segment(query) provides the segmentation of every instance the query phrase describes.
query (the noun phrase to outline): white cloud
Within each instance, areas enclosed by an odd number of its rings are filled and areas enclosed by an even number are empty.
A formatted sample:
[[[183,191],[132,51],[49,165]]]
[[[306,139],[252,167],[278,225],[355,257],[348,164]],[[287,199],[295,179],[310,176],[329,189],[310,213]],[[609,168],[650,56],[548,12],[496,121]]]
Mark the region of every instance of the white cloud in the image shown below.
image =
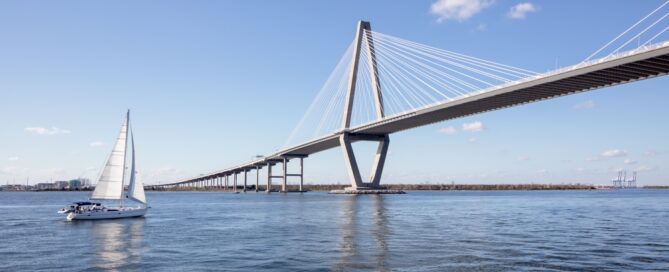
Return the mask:
[[[11,161],[18,161],[21,159],[17,156],[12,156],[14,157],[9,157],[8,160]]]
[[[527,13],[534,12],[538,11],[537,10],[537,9],[533,4],[529,2],[524,2],[526,3],[520,3],[512,7],[507,14],[509,18],[516,19],[523,19],[525,18]]]
[[[537,174],[544,175],[549,173],[550,172],[546,169],[542,169],[538,171],[537,170]]]
[[[476,122],[469,123],[465,123],[462,125],[462,129],[463,131],[474,132],[479,132],[485,129],[484,125],[480,121],[476,121]]]
[[[586,171],[586,169],[582,167],[579,167],[574,170],[577,172],[582,172]]]
[[[637,162],[637,161],[629,159],[625,159],[624,162],[624,164],[630,165],[638,163]]]
[[[431,5],[430,12],[438,16],[437,21],[439,23],[449,19],[459,21],[463,21],[468,19],[494,3],[494,0],[439,0]]]
[[[57,128],[57,127],[48,128],[40,127],[26,127],[24,130],[28,132],[40,135],[47,135],[66,134],[70,134],[71,132],[70,130]]]
[[[518,161],[528,161],[530,158],[526,156],[520,156],[519,158],[518,156]]]
[[[448,127],[447,127],[439,129],[439,133],[442,133],[448,135],[452,135],[457,133],[457,129],[455,127],[451,126],[450,126]]]
[[[574,105],[574,107],[572,108],[580,110],[587,109],[591,109],[595,107],[595,103],[591,100],[590,100]]]
[[[470,143],[476,143],[478,140],[475,138],[469,138],[468,141]]]
[[[623,157],[627,155],[627,152],[623,150],[617,149],[611,149],[605,151],[600,154],[600,157],[604,158]]]
[[[88,145],[91,147],[98,147],[103,146],[106,144],[103,142],[99,141],[95,141],[93,142],[92,142]]]

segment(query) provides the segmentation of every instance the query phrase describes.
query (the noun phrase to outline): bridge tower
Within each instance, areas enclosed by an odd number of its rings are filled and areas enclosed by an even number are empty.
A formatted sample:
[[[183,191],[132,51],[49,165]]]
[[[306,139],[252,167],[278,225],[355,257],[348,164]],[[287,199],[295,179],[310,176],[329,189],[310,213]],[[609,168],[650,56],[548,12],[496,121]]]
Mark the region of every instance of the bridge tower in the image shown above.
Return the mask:
[[[363,21],[358,22],[352,57],[348,88],[344,105],[344,111],[342,123],[342,133],[339,139],[351,183],[351,187],[346,188],[347,191],[353,191],[369,189],[380,189],[380,182],[389,144],[389,136],[386,134],[358,134],[350,133],[349,130],[353,108],[358,70],[358,65],[360,61],[367,61],[368,72],[370,76],[374,99],[376,116],[378,120],[384,118],[384,112],[383,101],[376,63],[376,59],[372,35],[367,35],[365,31],[371,31],[371,26],[369,22]],[[359,169],[351,144],[356,141],[377,141],[378,145],[368,182],[363,182]],[[360,51],[363,45],[368,52],[366,60],[360,60]]]

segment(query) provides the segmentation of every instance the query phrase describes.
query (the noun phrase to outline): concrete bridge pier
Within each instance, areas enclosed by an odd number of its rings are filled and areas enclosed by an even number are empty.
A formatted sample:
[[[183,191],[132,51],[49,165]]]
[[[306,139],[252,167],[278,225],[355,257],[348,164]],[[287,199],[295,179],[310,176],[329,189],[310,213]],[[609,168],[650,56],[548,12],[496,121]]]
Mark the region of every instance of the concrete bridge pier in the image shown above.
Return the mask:
[[[256,167],[256,177],[255,188],[255,192],[258,192],[259,190],[259,174],[260,168],[257,164]]]
[[[267,193],[271,192],[272,170],[272,164],[271,162],[267,162],[267,176],[266,191]]]
[[[282,188],[281,192],[288,192],[287,187],[287,182],[289,177],[299,177],[299,187],[298,192],[304,192],[303,187],[303,166],[304,166],[303,162],[304,158],[309,157],[306,155],[290,154],[282,156],[283,175],[279,177],[283,179]],[[291,159],[299,159],[300,163],[300,172],[298,173],[292,174],[288,172],[288,164]]]
[[[244,177],[243,184],[244,182],[243,192],[246,192],[247,190],[247,177],[248,169],[244,169]]]
[[[287,192],[287,167],[288,159],[285,157],[283,157],[283,161],[282,165],[283,167],[282,186],[281,192]]]
[[[354,134],[347,132],[350,127],[356,88],[358,71],[358,65],[360,61],[360,51],[363,46],[367,49],[367,64],[369,77],[371,80],[371,85],[374,98],[376,116],[377,120],[382,120],[385,116],[383,100],[376,62],[375,49],[372,35],[364,35],[365,31],[371,31],[371,23],[364,21],[359,21],[354,44],[349,80],[348,91],[345,100],[342,127],[343,132],[339,138],[340,145],[342,149],[347,169],[352,185],[341,192],[348,193],[390,193],[380,189],[380,182],[389,144],[389,136],[386,134]],[[352,145],[354,141],[377,141],[378,145],[371,172],[368,182],[363,182],[353,150]],[[338,190],[331,193],[341,193]]]
[[[233,187],[233,192],[237,192],[237,174],[239,173],[235,172],[234,173],[233,185],[234,189]]]
[[[352,187],[348,187],[345,189],[349,191],[362,190],[376,190],[380,189],[380,182],[384,166],[390,140],[388,135],[358,135],[345,133],[340,136],[340,142]],[[368,182],[363,182],[351,143],[354,141],[362,141],[378,141],[378,147],[374,159]]]
[[[229,185],[229,176],[226,172],[225,177],[225,191],[228,191]]]

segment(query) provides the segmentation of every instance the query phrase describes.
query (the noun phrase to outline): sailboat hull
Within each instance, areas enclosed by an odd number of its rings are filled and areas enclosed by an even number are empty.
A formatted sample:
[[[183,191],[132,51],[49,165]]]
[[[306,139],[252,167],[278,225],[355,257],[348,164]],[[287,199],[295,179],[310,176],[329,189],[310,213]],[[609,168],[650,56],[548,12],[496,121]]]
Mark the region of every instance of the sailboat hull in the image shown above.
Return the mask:
[[[77,220],[88,220],[111,219],[115,219],[136,217],[140,217],[145,215],[147,211],[147,207],[135,207],[133,208],[126,207],[118,209],[94,210],[81,211],[75,212],[69,212],[66,217],[68,221]]]

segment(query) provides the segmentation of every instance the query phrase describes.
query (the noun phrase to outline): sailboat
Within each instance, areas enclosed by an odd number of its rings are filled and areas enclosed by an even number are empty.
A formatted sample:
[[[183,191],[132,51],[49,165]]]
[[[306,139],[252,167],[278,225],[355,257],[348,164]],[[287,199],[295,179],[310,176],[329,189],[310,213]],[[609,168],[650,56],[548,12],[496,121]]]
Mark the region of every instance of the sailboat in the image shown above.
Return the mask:
[[[130,112],[128,111],[115,145],[97,182],[95,189],[92,193],[88,201],[76,202],[66,208],[59,210],[59,213],[66,214],[67,220],[79,220],[110,219],[134,217],[140,217],[145,215],[148,208],[144,190],[136,165],[134,138],[130,126]],[[128,148],[128,136],[130,136],[131,149],[130,174],[127,192],[124,193],[126,162],[126,152]],[[136,203],[124,203],[124,199],[131,200]],[[99,201],[105,201],[109,203],[103,203]]]

